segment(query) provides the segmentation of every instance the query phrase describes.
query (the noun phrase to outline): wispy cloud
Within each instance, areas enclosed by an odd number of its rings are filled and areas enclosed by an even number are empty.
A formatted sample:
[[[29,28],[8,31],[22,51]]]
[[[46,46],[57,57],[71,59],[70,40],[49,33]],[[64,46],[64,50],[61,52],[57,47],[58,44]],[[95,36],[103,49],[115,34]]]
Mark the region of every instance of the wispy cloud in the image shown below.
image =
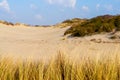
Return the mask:
[[[113,10],[113,6],[111,5],[104,5],[104,6],[107,11],[112,11]]]
[[[68,7],[74,8],[76,4],[76,0],[48,0],[48,3],[51,4],[58,4],[63,6]]]
[[[35,14],[35,19],[40,20],[43,18],[42,15],[38,14],[36,16]]]
[[[37,6],[34,4],[30,4],[30,8],[33,9],[37,9]]]
[[[100,6],[100,4],[97,4],[96,7],[97,10],[99,10]]]
[[[82,6],[82,10],[85,11],[89,11],[89,7],[87,6]]]
[[[7,0],[2,0],[4,1],[0,2],[0,9],[3,9],[8,12],[11,12],[10,7]]]

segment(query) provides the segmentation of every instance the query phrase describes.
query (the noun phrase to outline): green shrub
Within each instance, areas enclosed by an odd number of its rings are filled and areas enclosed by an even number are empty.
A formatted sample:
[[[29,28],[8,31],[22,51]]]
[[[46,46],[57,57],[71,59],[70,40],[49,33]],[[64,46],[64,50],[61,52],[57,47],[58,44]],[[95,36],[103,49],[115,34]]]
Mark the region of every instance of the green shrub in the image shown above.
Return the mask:
[[[80,24],[74,25],[69,29],[66,31],[64,35],[71,34],[71,36],[82,36],[94,34],[104,32],[110,32],[114,29],[117,29],[119,32],[120,28],[120,16],[115,16],[107,15],[103,15],[105,16],[100,16],[87,20]]]
[[[117,28],[117,30],[120,30],[120,16],[118,16],[117,18],[116,16],[114,23]]]
[[[62,23],[73,23],[73,21],[72,21],[68,19],[68,20],[63,21]]]
[[[102,30],[101,32],[105,31],[103,32],[110,32],[115,28],[113,26],[108,23],[103,23],[101,27]]]
[[[85,36],[87,33],[86,29],[82,27],[78,29],[77,29],[73,32],[72,36]]]

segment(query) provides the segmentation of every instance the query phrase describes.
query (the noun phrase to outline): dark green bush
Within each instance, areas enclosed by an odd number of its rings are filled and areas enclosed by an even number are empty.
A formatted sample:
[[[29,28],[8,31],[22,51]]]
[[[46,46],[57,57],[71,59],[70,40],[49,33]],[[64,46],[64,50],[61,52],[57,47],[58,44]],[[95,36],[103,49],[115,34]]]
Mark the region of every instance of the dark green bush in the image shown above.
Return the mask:
[[[72,36],[85,36],[87,33],[86,29],[82,27],[78,29],[77,29],[73,32]]]
[[[117,30],[120,30],[120,16],[118,16],[117,18],[116,16],[114,23],[117,28]]]
[[[62,23],[73,23],[73,21],[68,19],[68,20],[63,21]]]
[[[103,23],[101,27],[102,31],[101,29],[101,32],[110,32],[115,28],[113,26],[108,23]]]
[[[120,31],[120,18],[119,14],[118,16],[104,15],[105,16],[100,16],[87,20],[84,22],[80,24],[74,25],[64,33],[66,34],[64,35],[71,34],[71,36],[82,36],[94,34],[104,32],[110,32],[114,30],[112,29],[118,29],[116,30]]]

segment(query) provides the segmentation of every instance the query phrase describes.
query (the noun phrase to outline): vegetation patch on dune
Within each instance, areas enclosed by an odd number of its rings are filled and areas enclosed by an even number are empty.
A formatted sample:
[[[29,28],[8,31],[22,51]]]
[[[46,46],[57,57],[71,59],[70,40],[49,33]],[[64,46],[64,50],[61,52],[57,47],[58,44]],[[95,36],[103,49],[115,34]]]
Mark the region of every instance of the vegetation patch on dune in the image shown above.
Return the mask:
[[[14,25],[13,23],[1,20],[0,19],[0,23],[7,25],[15,26]]]
[[[62,28],[70,26],[77,24],[81,24],[81,23],[86,21],[86,19],[75,18],[73,19],[68,19],[64,21],[61,23],[54,25],[56,27],[62,27]]]
[[[72,25],[72,27],[67,30],[64,34],[64,35],[71,34],[71,36],[82,36],[95,34],[103,32],[110,32],[119,31],[120,29],[120,15],[114,15],[116,16],[110,15],[105,15],[101,16],[98,16],[94,18],[89,19],[84,22],[79,24],[80,23]]]

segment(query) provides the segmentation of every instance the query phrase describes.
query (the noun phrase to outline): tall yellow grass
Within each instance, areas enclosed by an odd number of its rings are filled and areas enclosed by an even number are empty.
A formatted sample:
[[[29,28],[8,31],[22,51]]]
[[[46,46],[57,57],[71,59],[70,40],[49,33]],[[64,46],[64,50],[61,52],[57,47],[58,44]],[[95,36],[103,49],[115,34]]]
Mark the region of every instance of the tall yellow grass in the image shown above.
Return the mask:
[[[73,61],[68,59],[65,55],[61,54],[57,54],[59,55],[54,59],[46,63],[44,63],[40,61],[36,62],[29,61],[12,61],[11,59],[7,58],[5,59],[1,58],[0,61],[0,80],[120,80],[120,61],[118,56],[117,55],[113,58],[110,57],[98,60],[90,59],[91,58],[80,59],[83,61],[79,61],[79,60],[76,62]]]

